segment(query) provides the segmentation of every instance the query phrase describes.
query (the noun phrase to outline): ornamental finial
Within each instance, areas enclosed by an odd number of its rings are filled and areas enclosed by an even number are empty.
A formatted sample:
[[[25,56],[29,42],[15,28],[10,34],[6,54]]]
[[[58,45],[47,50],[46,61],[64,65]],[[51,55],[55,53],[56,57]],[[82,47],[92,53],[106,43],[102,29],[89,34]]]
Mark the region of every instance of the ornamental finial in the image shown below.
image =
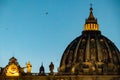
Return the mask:
[[[90,7],[90,11],[94,10],[93,9],[92,6],[93,4],[91,2]]]

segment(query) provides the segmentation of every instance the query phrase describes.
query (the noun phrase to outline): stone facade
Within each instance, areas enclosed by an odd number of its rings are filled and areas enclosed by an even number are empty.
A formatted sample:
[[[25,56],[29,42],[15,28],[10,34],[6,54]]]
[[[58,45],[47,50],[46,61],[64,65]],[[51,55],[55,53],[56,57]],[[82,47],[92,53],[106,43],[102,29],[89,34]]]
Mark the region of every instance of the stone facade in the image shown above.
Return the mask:
[[[0,76],[0,80],[120,80],[120,76],[118,75],[57,75],[59,76],[55,75],[43,76],[37,76],[33,75],[35,76],[32,75],[30,76],[24,76],[14,77],[10,77]]]

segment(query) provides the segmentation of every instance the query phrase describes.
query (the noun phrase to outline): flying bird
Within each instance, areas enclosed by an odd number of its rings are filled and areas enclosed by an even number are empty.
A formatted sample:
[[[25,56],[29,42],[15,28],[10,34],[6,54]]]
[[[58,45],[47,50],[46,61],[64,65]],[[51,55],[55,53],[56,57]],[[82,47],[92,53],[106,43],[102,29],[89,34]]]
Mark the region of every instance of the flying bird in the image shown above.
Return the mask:
[[[48,15],[48,12],[44,13],[47,15]]]

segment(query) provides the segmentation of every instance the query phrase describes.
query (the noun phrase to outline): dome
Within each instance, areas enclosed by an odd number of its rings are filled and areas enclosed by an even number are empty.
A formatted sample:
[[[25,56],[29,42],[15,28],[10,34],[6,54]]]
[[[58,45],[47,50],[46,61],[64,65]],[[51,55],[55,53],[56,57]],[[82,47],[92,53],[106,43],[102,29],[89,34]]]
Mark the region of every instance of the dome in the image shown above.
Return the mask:
[[[90,14],[88,18],[89,19],[86,19],[84,27],[84,30],[80,36],[75,39],[68,45],[63,54],[61,60],[59,68],[59,73],[62,74],[120,74],[120,53],[118,49],[112,41],[103,35],[102,35],[100,30],[99,32],[99,27],[97,21],[98,20],[94,18],[92,11],[93,10],[91,6],[90,10]]]

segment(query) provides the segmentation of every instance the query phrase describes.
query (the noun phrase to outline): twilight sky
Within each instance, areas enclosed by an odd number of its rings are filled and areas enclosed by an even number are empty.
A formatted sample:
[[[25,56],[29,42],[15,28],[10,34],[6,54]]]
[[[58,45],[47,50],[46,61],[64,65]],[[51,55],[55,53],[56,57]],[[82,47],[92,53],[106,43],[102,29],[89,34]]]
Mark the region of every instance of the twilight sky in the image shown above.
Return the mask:
[[[0,0],[0,67],[5,67],[8,63],[9,59],[13,56],[17,58],[20,65],[23,67],[25,66],[26,62],[30,61],[32,65],[32,72],[39,72],[39,68],[43,62],[44,67],[46,72],[49,72],[49,65],[51,61],[54,63],[55,67],[55,71],[56,73],[58,67],[63,53],[68,44],[78,36],[80,35],[83,30],[83,26],[86,18],[89,16],[89,12],[90,4],[91,2],[93,5],[93,10],[94,16],[98,19],[98,23],[100,27],[102,34],[112,40],[118,48],[120,51],[120,0]]]

